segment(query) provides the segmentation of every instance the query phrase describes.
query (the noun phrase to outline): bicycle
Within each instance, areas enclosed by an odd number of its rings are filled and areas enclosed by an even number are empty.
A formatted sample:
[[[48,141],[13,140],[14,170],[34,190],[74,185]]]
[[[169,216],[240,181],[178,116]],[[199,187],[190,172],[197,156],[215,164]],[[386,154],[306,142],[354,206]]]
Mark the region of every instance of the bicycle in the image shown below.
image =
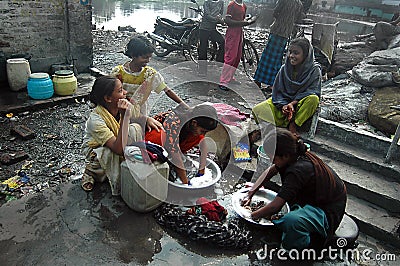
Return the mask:
[[[241,61],[245,74],[252,80],[258,65],[259,60],[259,56],[256,49],[254,44],[250,40],[246,38],[246,28],[244,28],[244,34],[245,36],[243,40],[242,53]],[[198,27],[190,33],[189,38],[189,46],[190,44],[189,55],[190,59],[197,64],[198,62],[199,33]],[[207,61],[213,61],[216,59],[216,55],[218,50],[218,46],[216,42],[209,41],[207,51]]]

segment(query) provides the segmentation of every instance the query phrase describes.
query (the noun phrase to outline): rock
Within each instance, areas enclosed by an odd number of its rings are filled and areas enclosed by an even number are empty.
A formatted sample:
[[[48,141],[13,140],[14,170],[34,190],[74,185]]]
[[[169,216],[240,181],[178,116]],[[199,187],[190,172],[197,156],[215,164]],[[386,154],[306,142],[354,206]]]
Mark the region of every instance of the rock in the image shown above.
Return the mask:
[[[383,87],[390,86],[394,85],[391,73],[397,71],[400,65],[400,47],[398,48],[390,49],[378,51],[374,52],[363,61],[353,68],[352,73],[355,80],[361,84],[366,86],[377,87]]]
[[[389,49],[376,51],[371,54],[365,58],[364,62],[376,65],[390,65],[395,64],[399,66],[400,66],[400,49],[399,47],[397,48]]]
[[[398,35],[397,35],[394,37],[393,38],[390,42],[388,46],[389,49],[394,49],[392,48],[400,47],[400,34]]]
[[[320,105],[321,107],[321,117],[337,122],[353,123],[360,121],[367,121],[367,116],[368,106],[373,94],[374,89],[365,90],[362,85],[343,75],[323,83],[322,90],[322,97]]]
[[[336,75],[342,74],[351,69],[359,63],[364,60],[366,56],[367,56],[373,52],[373,48],[369,46],[364,42],[353,43],[345,44],[340,44],[335,54],[334,60],[331,69]]]
[[[9,131],[13,134],[16,135],[21,138],[25,140],[31,139],[35,137],[35,132],[31,130],[31,129],[24,125],[16,125]]]
[[[343,106],[332,106],[331,108],[327,109],[325,109],[322,116],[327,119],[332,120],[330,121],[347,122],[351,122],[354,117],[351,110]]]
[[[377,89],[369,105],[368,110],[368,116],[370,124],[380,130],[386,133],[390,134],[394,134],[396,130],[397,126],[400,122],[400,111],[395,110],[389,107],[395,105],[397,105],[400,101],[400,87],[384,87],[386,88]]]
[[[397,67],[394,65],[374,65],[363,62],[353,68],[352,73],[355,80],[361,84],[366,86],[379,87],[391,86],[393,84],[391,72],[396,70]]]
[[[0,154],[0,162],[4,165],[10,165],[19,162],[28,158],[30,156],[23,151],[18,151],[14,153],[4,153]]]
[[[118,26],[118,31],[125,31],[132,32],[136,32],[136,29],[130,26]]]

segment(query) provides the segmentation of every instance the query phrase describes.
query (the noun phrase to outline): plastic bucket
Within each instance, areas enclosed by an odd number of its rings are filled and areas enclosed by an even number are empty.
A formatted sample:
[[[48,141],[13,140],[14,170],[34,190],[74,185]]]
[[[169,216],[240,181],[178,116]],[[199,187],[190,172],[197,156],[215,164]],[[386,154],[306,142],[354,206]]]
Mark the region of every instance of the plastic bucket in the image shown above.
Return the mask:
[[[34,99],[47,99],[53,96],[54,92],[53,83],[47,73],[32,73],[29,77],[27,85],[28,93],[29,96]]]
[[[169,167],[168,163],[161,163],[155,162],[151,165],[142,162],[134,161],[128,159],[121,163],[121,196],[125,203],[132,209],[139,212],[148,212],[153,210],[162,204],[166,200],[168,192],[168,183]]]
[[[12,59],[8,59],[7,62],[7,73],[8,81],[10,89],[14,91],[18,91],[26,87],[27,87],[27,83],[31,73],[29,62],[24,58],[16,58]]]
[[[72,95],[76,93],[77,87],[77,79],[74,75],[73,71],[69,70],[57,70],[53,76],[54,92],[59,95],[62,96]]]
[[[259,146],[257,150],[258,157],[257,158],[257,168],[256,170],[257,174],[260,174],[272,165],[270,158],[267,156],[262,146]]]

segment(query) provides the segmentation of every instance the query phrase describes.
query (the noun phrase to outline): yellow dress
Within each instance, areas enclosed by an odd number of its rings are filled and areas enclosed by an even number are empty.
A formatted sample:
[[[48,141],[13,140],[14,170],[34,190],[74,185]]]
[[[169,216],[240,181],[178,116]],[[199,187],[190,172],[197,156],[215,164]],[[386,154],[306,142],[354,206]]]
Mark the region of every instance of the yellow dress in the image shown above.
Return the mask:
[[[155,92],[158,94],[162,91],[167,87],[161,74],[151,67],[147,66],[143,67],[140,72],[131,72],[129,66],[129,61],[122,65],[118,65],[112,70],[111,75],[116,77],[122,81],[124,90],[127,90],[127,97],[131,98],[131,102],[139,104],[141,107],[141,113],[148,116],[147,104],[147,100],[151,92]]]

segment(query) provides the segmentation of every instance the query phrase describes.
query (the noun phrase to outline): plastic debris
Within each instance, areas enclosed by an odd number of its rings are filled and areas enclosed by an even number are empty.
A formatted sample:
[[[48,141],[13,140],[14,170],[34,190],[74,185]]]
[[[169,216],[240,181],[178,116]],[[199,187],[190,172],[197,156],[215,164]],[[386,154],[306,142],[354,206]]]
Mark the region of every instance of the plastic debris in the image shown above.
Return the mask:
[[[56,139],[59,137],[57,135],[51,134],[44,134],[43,136],[47,138],[48,139]]]
[[[241,162],[250,161],[251,159],[249,152],[249,145],[244,143],[239,143],[233,148],[232,149],[235,162]]]
[[[35,132],[31,130],[31,129],[24,125],[15,125],[11,130],[11,134],[17,135],[19,137],[25,140],[32,139],[35,137]]]
[[[21,187],[20,189],[21,191],[24,195],[34,192],[33,187],[31,186],[24,186],[26,187]]]
[[[6,199],[7,202],[14,200],[18,199],[17,198],[16,196],[11,195],[7,195],[5,199]]]
[[[34,161],[30,160],[31,161],[27,161],[22,165],[21,169],[24,170],[31,168],[32,168],[32,165]]]
[[[21,171],[17,174],[21,177],[20,180],[21,182],[25,184],[31,181],[30,180],[30,179],[25,172]]]
[[[12,177],[2,182],[2,184],[3,184],[7,185],[9,189],[13,189],[12,190],[17,188],[21,186],[20,180],[19,176],[15,176],[13,177]]]
[[[65,167],[61,169],[60,169],[58,173],[59,176],[63,178],[67,178],[68,177],[75,174],[75,171],[69,167]]]

